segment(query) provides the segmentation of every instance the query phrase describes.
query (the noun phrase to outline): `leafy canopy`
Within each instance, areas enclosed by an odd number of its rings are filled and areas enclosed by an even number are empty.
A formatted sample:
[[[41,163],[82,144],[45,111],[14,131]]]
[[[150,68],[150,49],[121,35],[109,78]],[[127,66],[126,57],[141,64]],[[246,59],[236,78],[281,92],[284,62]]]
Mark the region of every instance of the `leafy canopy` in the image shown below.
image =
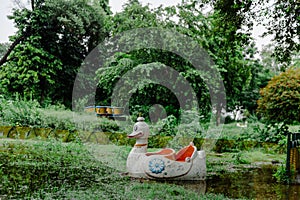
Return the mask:
[[[28,8],[16,9],[10,18],[13,19],[18,30],[15,36],[12,37],[13,44],[13,48],[6,61],[0,68],[1,80],[1,92],[8,96],[12,95],[16,92],[25,96],[31,95],[41,103],[50,102],[50,103],[61,102],[69,106],[71,102],[73,84],[77,71],[83,60],[93,48],[107,36],[107,32],[105,26],[107,7],[105,12],[101,6],[105,6],[107,1],[72,0],[59,0],[55,1],[45,0],[36,0],[32,2],[31,10]]]

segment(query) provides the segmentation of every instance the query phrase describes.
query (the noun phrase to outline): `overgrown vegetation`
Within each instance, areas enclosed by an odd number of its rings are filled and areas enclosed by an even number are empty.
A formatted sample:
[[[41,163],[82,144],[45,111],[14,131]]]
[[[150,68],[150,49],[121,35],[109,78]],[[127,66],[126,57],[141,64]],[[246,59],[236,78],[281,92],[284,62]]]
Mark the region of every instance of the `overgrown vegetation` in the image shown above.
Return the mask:
[[[118,130],[119,128],[115,122],[107,119],[98,119],[94,113],[80,113],[76,114],[62,105],[49,105],[43,108],[36,100],[27,100],[19,96],[14,99],[7,99],[0,95],[0,125],[5,126],[7,125],[12,126],[35,127],[40,128],[46,128],[75,131],[76,130],[88,131],[92,132],[95,131],[106,132],[108,131],[113,132]]]
[[[164,195],[157,189],[163,186],[154,182],[139,183],[119,175],[120,171],[124,173],[125,169],[127,156],[135,140],[127,139],[126,134],[132,130],[132,126],[128,126],[125,130],[120,130],[115,121],[97,118],[94,114],[81,113],[80,118],[74,118],[73,113],[62,106],[50,106],[43,108],[35,101],[21,100],[7,100],[2,98],[2,105],[10,105],[1,107],[1,124],[19,127],[26,126],[34,128],[45,127],[68,129],[69,131],[82,129],[82,133],[93,132],[92,136],[104,141],[104,144],[111,143],[124,146],[117,151],[118,159],[114,162],[106,155],[111,155],[110,144],[106,149],[107,153],[103,153],[99,148],[91,149],[91,145],[82,145],[86,138],[78,137],[70,143],[63,143],[53,139],[49,141],[29,140],[1,140],[1,174],[1,195],[9,195],[16,198],[61,199],[69,198],[82,199],[107,198],[111,199],[134,198],[151,199],[158,195]],[[286,156],[280,153],[285,152],[285,138],[276,136],[276,129],[266,126],[258,121],[254,120],[245,127],[237,127],[235,123],[225,124],[220,138],[217,142],[212,152],[207,152],[207,168],[209,174],[222,173],[229,170],[243,169],[243,167],[265,162],[270,163],[274,161],[281,163]],[[186,141],[182,141],[180,137],[176,139],[174,131],[178,130],[176,118],[170,116],[151,125],[152,135],[149,139],[149,147],[156,148],[154,151],[167,146],[179,148]],[[196,145],[200,149],[203,142],[202,135],[206,128],[205,122],[201,128],[190,116],[195,116],[190,113],[185,113],[189,122],[182,129],[187,138],[193,138]],[[174,185],[163,185],[169,191],[164,198],[176,199],[178,194],[178,199],[188,197],[194,199],[200,195]],[[225,199],[225,197],[211,194],[207,194],[200,199]],[[296,125],[295,130],[300,129]],[[279,141],[281,145],[275,144]],[[104,129],[105,133],[100,134]]]
[[[76,187],[84,189],[90,187],[94,182],[98,182],[98,175],[108,176],[114,171],[96,161],[89,153],[82,144],[76,143],[71,143],[67,144],[51,140],[46,142],[38,141],[27,141],[29,142],[2,140],[0,146],[1,168],[0,167],[1,177],[1,195],[12,198],[25,197],[36,191],[44,191],[45,193],[55,191],[56,188],[61,188],[62,186],[67,189]]]
[[[287,184],[291,184],[293,181],[293,179],[296,174],[295,170],[292,170],[288,173],[285,166],[284,165],[280,165],[282,166],[278,167],[276,171],[273,176],[275,177],[278,182]]]
[[[137,181],[131,181],[127,176],[121,176],[117,170],[112,168],[100,161],[101,157],[96,157],[86,148],[89,147],[78,143],[63,143],[56,141],[43,141],[0,140],[0,156],[1,160],[0,169],[0,197],[6,199],[67,199],[93,199],[97,198],[112,199],[153,199],[157,198],[172,199],[182,199],[186,198],[191,199],[226,199],[224,196],[211,194],[204,195],[187,190],[180,186],[151,182],[141,183]]]
[[[2,189],[6,190],[5,194],[14,195],[27,195],[32,197],[43,198],[83,197],[89,199],[95,196],[104,197],[109,194],[105,192],[95,194],[98,188],[105,188],[114,189],[106,183],[114,183],[115,187],[123,187],[128,184],[135,188],[141,189],[136,183],[120,177],[109,167],[107,172],[105,167],[111,160],[101,159],[105,164],[95,161],[93,157],[81,143],[87,140],[83,137],[77,137],[73,142],[68,144],[55,140],[43,142],[39,141],[23,140],[12,142],[3,139],[1,147],[1,159],[6,159],[1,166]],[[36,101],[24,100],[8,100],[1,98],[2,103],[1,112],[1,124],[19,127],[26,126],[34,128],[43,128],[65,129],[70,131],[79,130],[83,133],[92,132],[91,136],[98,137],[97,141],[90,140],[99,144],[99,140],[103,140],[104,144],[111,143],[118,145],[124,145],[128,147],[119,152],[125,166],[126,157],[135,140],[130,140],[125,136],[132,130],[132,126],[128,126],[125,130],[120,130],[115,121],[97,118],[94,114],[82,113],[79,118],[74,118],[73,113],[62,106],[49,106],[43,109]],[[220,159],[213,153],[208,153],[208,173],[220,173],[233,165],[242,166],[250,163],[272,161],[281,162],[282,158],[278,158],[278,153],[285,152],[285,136],[279,137],[276,130],[254,120],[246,127],[240,128],[234,123],[224,125],[222,133],[213,150],[217,155],[221,153]],[[151,125],[152,135],[149,139],[149,147],[160,149],[167,146],[178,148],[185,143],[180,136],[177,140],[174,131],[178,131],[176,118],[170,116]],[[206,128],[205,122],[201,128],[193,118],[188,118],[194,114],[186,113],[189,122],[182,129],[185,137],[193,139],[199,150],[204,140],[201,137]],[[99,183],[97,171],[105,177]],[[92,173],[84,175],[85,170],[92,170]],[[114,166],[109,166],[114,169],[118,169],[119,163]],[[117,192],[112,198],[117,198],[121,194]],[[31,181],[39,177],[42,182]],[[117,175],[106,177],[108,172]],[[35,184],[41,185],[40,191]],[[8,175],[11,173],[17,173],[17,175]],[[30,168],[34,171],[27,173]],[[81,172],[82,176],[74,173]],[[83,168],[86,162],[90,163]],[[258,151],[253,153],[253,148]],[[296,125],[295,130],[300,129]],[[49,169],[52,173],[46,173]],[[99,135],[102,131],[107,132]],[[267,154],[275,156],[265,156]],[[90,181],[86,185],[85,181]],[[28,185],[23,187],[19,185]]]

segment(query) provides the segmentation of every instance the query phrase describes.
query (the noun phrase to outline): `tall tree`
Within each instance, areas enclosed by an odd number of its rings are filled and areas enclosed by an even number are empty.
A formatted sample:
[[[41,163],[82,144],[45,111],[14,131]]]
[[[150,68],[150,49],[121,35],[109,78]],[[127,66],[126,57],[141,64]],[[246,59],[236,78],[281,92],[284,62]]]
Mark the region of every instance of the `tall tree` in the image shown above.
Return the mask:
[[[287,66],[290,64],[292,57],[300,51],[300,2],[297,0],[284,0],[286,1],[278,0],[271,1],[269,0],[264,0],[262,5],[261,12],[262,23],[266,26],[267,30],[265,35],[272,35],[276,46],[275,47],[274,56],[275,54],[276,59]],[[268,18],[267,22],[265,22],[264,18]]]
[[[22,93],[24,97],[32,97],[42,103],[44,102],[45,98],[55,95],[55,91],[51,90],[55,87],[55,78],[57,77],[56,72],[62,69],[62,65],[61,61],[51,54],[40,47],[39,37],[30,36],[30,42],[24,42],[16,46],[14,51],[10,55],[12,59],[4,65],[1,69],[0,78],[1,88],[1,92],[8,95],[14,92]]]
[[[137,67],[137,69],[146,68],[148,69],[150,74],[154,71],[164,70],[164,65],[171,67],[185,77],[191,82],[199,97],[199,101],[203,101],[205,100],[202,111],[207,113],[209,107],[207,102],[209,101],[208,92],[199,73],[194,73],[196,70],[192,67],[190,63],[174,53],[159,48],[163,46],[163,40],[159,39],[166,37],[162,35],[160,37],[146,38],[142,39],[150,42],[149,47],[156,43],[158,48],[141,48],[133,51],[114,55],[97,73],[97,77],[99,81],[98,96],[102,98],[97,99],[103,103],[109,102],[109,98],[112,93],[115,84],[125,73],[134,68]],[[144,6],[136,0],[132,0],[123,6],[123,11],[113,16],[112,33],[113,35],[134,29],[140,28],[159,27],[164,32],[163,28],[166,27],[164,19],[161,15],[160,10],[151,10],[148,5]],[[170,90],[165,87],[158,84],[154,84],[150,83],[148,86],[142,87],[136,92],[131,101],[131,105],[143,105],[149,108],[154,104],[161,104],[168,107],[167,111],[173,110],[170,112],[178,116],[178,102],[174,96]],[[134,38],[133,36],[128,40],[138,40],[142,34],[139,32],[139,37]],[[179,42],[173,37],[174,45]],[[187,96],[191,94],[183,94]],[[141,28],[139,31],[143,31]]]
[[[106,16],[105,12],[100,6],[102,1],[76,0],[69,1],[65,0],[52,1],[48,0],[33,0],[31,3],[31,9],[26,8],[16,9],[10,18],[14,20],[18,29],[17,33],[12,39],[12,44],[8,52],[2,59],[1,71],[15,71],[16,74],[2,73],[6,76],[1,80],[7,80],[1,82],[2,86],[9,89],[10,93],[17,92],[22,93],[27,90],[25,85],[30,85],[34,88],[32,84],[37,84],[36,86],[41,92],[46,90],[41,86],[48,87],[47,92],[42,93],[37,92],[35,97],[41,101],[47,98],[52,101],[59,101],[65,104],[70,105],[73,84],[77,71],[86,55],[100,42],[107,36],[107,32],[105,28],[105,20]],[[14,78],[13,75],[19,79],[24,75],[29,77],[18,84],[18,82],[13,82]],[[26,80],[36,80],[32,82],[25,83]],[[55,85],[48,86],[55,81]],[[27,73],[30,71],[34,71],[34,73]],[[30,78],[32,76],[36,77]]]
[[[228,109],[234,109],[235,105],[240,105],[244,102],[243,91],[248,90],[248,87],[252,87],[250,83],[253,76],[252,72],[256,71],[251,69],[255,64],[254,54],[256,50],[253,42],[248,31],[242,30],[246,26],[250,30],[252,25],[247,16],[244,12],[250,11],[251,1],[238,1],[240,2],[226,0],[206,1],[196,1],[190,0],[185,2],[185,4],[179,6],[178,13],[179,20],[180,30],[185,32],[199,42],[199,43],[204,49],[208,51],[220,72],[222,76],[226,91],[227,103]],[[204,14],[202,10],[208,4],[213,8],[211,12]],[[220,105],[216,108],[218,119],[220,119],[222,105]]]
[[[218,69],[221,73],[225,83],[226,91],[229,95],[229,99],[233,101],[240,101],[240,95],[245,88],[250,85],[251,77],[252,59],[255,49],[250,45],[251,39],[247,33],[241,33],[240,31],[244,23],[242,15],[238,23],[229,14],[225,17],[219,10],[214,13],[209,13],[208,16],[204,15],[202,10],[203,4],[198,1],[187,1],[175,7],[161,8],[152,11],[146,6],[142,6],[137,0],[132,0],[124,7],[124,11],[114,16],[114,24],[113,33],[118,33],[135,28],[149,27],[153,26],[174,29],[179,32],[192,38],[202,47],[207,50],[215,62]],[[199,100],[205,111],[209,110],[209,94],[200,73],[197,72],[190,63],[182,58],[171,53],[158,50],[148,49],[142,49],[130,53],[124,58],[130,58],[132,66],[154,62],[160,62],[172,67],[186,77],[195,87],[193,88],[196,92]],[[113,77],[122,77],[121,70],[114,70],[121,67],[126,70],[125,64],[115,64],[125,59],[118,57],[111,64],[109,69],[115,71],[112,73],[118,73]],[[99,86],[103,86],[104,82],[112,84],[108,79],[114,79],[110,76],[105,76],[106,78],[99,77]],[[245,5],[245,7],[240,6],[239,10],[233,13],[237,15],[241,13],[244,9],[248,9],[249,5]],[[219,111],[224,105],[220,106]]]

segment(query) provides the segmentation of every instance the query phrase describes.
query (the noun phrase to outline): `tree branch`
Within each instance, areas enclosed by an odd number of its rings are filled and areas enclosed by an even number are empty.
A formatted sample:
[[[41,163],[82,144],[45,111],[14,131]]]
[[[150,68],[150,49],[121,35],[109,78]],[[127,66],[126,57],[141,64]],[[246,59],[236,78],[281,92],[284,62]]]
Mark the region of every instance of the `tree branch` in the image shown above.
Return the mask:
[[[35,9],[35,7],[34,0],[31,0],[31,3],[32,11],[36,10]]]
[[[8,57],[15,47],[23,40],[24,40],[27,34],[26,34],[22,36],[21,36],[14,41],[10,46],[7,51],[1,59],[0,62],[0,66],[1,66],[8,61]]]

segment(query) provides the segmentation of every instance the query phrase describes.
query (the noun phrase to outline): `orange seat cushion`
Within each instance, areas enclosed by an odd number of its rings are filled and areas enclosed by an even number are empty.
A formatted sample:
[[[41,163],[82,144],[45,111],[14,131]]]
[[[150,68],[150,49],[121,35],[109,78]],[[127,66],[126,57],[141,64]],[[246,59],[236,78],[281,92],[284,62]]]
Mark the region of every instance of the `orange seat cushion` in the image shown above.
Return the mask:
[[[186,147],[185,147],[178,152],[175,157],[175,160],[178,161],[185,162],[185,159],[188,157],[192,157],[193,154],[195,150],[195,147],[191,145],[190,145]]]

